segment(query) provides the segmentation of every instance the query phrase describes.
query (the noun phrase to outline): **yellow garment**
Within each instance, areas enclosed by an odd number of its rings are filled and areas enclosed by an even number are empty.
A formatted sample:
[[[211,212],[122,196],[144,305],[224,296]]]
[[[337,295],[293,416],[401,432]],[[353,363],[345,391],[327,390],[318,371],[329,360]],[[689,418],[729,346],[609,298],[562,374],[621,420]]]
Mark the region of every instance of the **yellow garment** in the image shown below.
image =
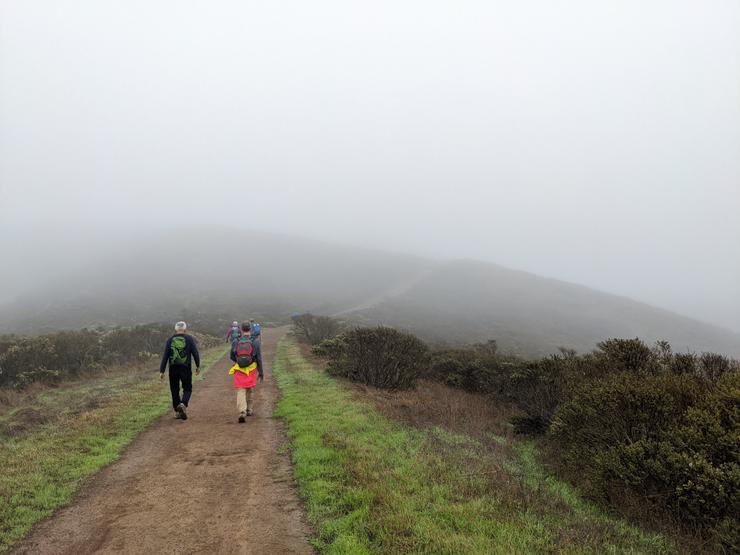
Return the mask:
[[[234,364],[229,371],[229,375],[233,375],[237,371],[241,372],[248,375],[253,371],[257,369],[257,363],[255,362],[245,368],[240,368],[237,363]]]

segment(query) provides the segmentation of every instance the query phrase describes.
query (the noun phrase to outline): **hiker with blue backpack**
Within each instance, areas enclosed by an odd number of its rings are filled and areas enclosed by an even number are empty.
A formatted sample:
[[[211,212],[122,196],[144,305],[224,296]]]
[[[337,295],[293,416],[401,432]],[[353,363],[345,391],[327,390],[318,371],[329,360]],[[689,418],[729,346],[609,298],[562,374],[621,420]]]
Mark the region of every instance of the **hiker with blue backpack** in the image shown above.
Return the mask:
[[[249,322],[250,326],[249,334],[255,349],[255,354],[261,367],[262,362],[261,353],[261,325],[251,318]]]
[[[261,325],[254,320],[255,319],[250,319],[250,334],[254,342],[255,341],[261,341]]]
[[[160,367],[160,381],[164,380],[164,373],[169,364],[169,381],[173,407],[175,411],[175,419],[187,420],[187,414],[186,410],[192,393],[192,360],[196,364],[195,374],[200,375],[200,355],[194,338],[190,335],[186,334],[187,326],[185,322],[181,321],[175,324],[175,334],[167,340]],[[182,386],[182,398],[179,394]]]
[[[242,335],[232,343],[230,357],[234,364],[228,373],[233,376],[233,386],[237,392],[237,399],[238,423],[244,423],[247,417],[252,415],[254,398],[253,392],[258,380],[262,382],[264,378],[261,355],[258,345],[254,342],[251,333],[251,327],[249,322],[244,322],[241,326]]]

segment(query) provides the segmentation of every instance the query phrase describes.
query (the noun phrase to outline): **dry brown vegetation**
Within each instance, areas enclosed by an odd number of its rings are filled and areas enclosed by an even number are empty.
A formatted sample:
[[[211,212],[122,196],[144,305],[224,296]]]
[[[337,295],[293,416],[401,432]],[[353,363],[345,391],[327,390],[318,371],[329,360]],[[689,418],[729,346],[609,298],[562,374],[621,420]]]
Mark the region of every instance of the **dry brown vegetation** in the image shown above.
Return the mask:
[[[84,372],[74,379],[59,383],[34,382],[24,389],[0,388],[0,437],[21,437],[48,424],[70,421],[82,413],[92,411],[102,406],[125,393],[127,389],[144,381],[151,382],[155,374],[155,369],[158,363],[156,357],[152,357],[148,360],[140,360],[130,364],[116,364],[92,371]]]
[[[429,380],[419,380],[414,390],[390,391],[357,384],[347,384],[360,396],[371,401],[383,414],[403,421],[420,428],[440,427],[451,432],[467,434],[477,438],[485,438],[493,434],[500,437],[511,437],[513,433],[512,427],[509,423],[511,418],[521,413],[513,404],[495,399],[489,395],[471,393]]]

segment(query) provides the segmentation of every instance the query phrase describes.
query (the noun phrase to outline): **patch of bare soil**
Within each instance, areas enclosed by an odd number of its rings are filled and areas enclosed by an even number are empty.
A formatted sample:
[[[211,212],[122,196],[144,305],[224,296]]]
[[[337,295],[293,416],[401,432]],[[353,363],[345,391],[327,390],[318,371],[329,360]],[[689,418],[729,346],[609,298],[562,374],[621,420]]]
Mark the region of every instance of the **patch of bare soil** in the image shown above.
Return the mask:
[[[256,391],[255,412],[244,425],[237,422],[236,400],[228,370],[231,364],[227,357],[209,369],[206,380],[195,382],[187,421],[176,420],[170,415],[159,419],[130,445],[118,461],[104,469],[88,482],[74,503],[35,527],[30,536],[16,548],[15,553],[42,554],[128,553],[172,553],[307,554],[315,552],[306,540],[309,533],[293,483],[289,458],[279,450],[284,441],[282,422],[271,417],[279,392],[270,371],[277,341],[286,329],[264,329],[263,344],[266,378]],[[165,380],[162,395],[170,396]]]

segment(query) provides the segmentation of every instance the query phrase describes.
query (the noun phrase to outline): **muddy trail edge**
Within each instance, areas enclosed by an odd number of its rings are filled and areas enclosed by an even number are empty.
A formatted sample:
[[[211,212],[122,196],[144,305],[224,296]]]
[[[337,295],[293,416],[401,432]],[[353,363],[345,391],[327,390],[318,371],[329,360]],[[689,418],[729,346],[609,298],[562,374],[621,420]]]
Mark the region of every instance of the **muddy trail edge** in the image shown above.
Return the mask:
[[[293,482],[290,460],[278,450],[285,440],[282,423],[271,416],[279,395],[271,370],[277,342],[287,329],[263,330],[264,383],[258,385],[255,395],[254,415],[244,424],[237,423],[236,400],[228,370],[231,364],[227,356],[212,366],[204,381],[195,381],[187,421],[176,420],[171,413],[157,420],[133,441],[120,458],[89,480],[72,503],[38,525],[11,553],[46,554],[120,553],[168,553],[311,554],[315,552],[306,540],[309,532]],[[166,379],[162,386],[162,395],[170,397]]]

